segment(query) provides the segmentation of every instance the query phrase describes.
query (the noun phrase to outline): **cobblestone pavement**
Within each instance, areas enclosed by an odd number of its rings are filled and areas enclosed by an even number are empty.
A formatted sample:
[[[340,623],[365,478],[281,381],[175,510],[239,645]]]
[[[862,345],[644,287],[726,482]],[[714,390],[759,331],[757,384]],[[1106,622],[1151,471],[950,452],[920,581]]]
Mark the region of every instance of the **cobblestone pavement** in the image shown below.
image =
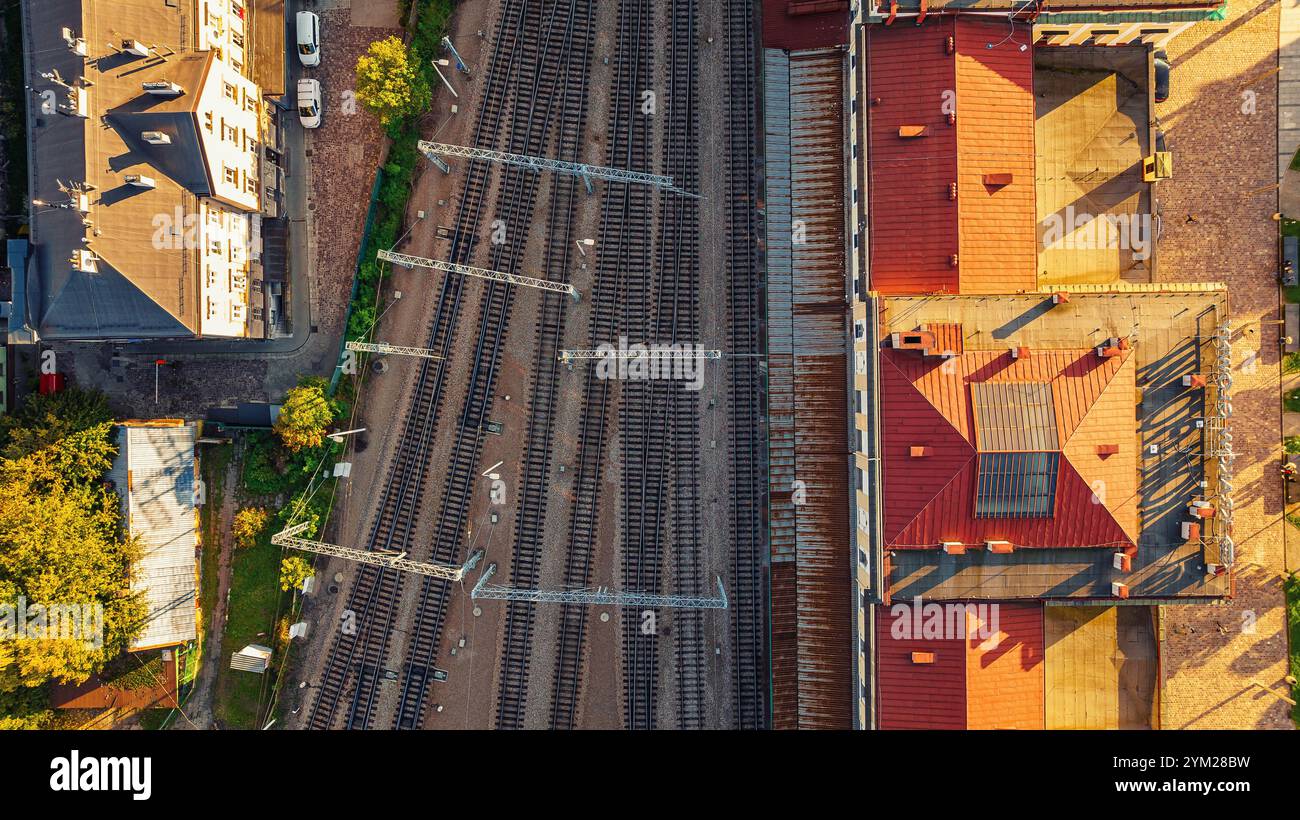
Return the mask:
[[[1178,605],[1163,608],[1161,728],[1293,728],[1287,704],[1269,692],[1287,693],[1287,643],[1282,585],[1286,569],[1284,540],[1288,537],[1282,516],[1280,376],[1276,225],[1271,218],[1277,207],[1278,93],[1279,0],[1246,0],[1228,5],[1226,21],[1201,23],[1175,40],[1168,49],[1173,67],[1171,99],[1156,108],[1171,149],[1183,164],[1157,191],[1164,223],[1158,281],[1226,281],[1235,328],[1234,355],[1235,536],[1238,545],[1233,598],[1225,606]]]

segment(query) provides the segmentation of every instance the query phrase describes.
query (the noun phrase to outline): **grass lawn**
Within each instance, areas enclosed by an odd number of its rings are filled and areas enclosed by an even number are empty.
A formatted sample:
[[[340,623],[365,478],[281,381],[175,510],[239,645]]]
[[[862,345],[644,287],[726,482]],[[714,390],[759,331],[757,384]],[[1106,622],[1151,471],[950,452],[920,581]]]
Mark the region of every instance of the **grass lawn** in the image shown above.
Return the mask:
[[[202,622],[202,639],[201,648],[205,649],[211,645],[212,615],[214,611],[218,592],[220,547],[220,513],[225,491],[225,476],[232,455],[233,445],[207,445],[202,449],[201,472],[206,492],[205,503],[200,512],[200,535],[202,546],[200,602]]]
[[[1285,586],[1287,606],[1288,629],[1290,652],[1290,674],[1300,679],[1300,578],[1293,576],[1287,582]],[[1300,728],[1300,705],[1292,707],[1292,718]],[[1293,698],[1300,701],[1300,683],[1292,688]],[[1293,516],[1288,516],[1289,521]]]
[[[215,660],[222,665],[217,683],[214,706],[216,717],[228,728],[258,728],[259,710],[264,687],[271,685],[272,669],[265,675],[229,670],[229,660],[233,653],[251,643],[274,647],[274,621],[282,594],[279,583],[281,548],[270,544],[269,532],[262,535],[255,546],[235,552],[227,619],[220,657]]]
[[[1284,394],[1284,409],[1290,412],[1300,412],[1300,388],[1289,391]]]

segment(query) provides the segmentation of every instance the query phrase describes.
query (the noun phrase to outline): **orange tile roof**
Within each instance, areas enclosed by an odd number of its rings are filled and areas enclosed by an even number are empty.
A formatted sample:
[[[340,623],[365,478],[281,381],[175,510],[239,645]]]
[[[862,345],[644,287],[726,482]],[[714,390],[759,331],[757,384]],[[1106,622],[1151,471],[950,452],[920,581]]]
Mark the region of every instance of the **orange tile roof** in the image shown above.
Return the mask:
[[[914,601],[878,607],[876,623],[876,682],[878,697],[878,724],[880,729],[1042,729],[1044,725],[1044,610],[1042,604],[994,602],[967,609],[965,634],[924,637],[930,617],[926,609],[916,610]],[[914,653],[933,654],[932,663],[916,663]]]
[[[912,23],[868,26],[869,205],[871,289],[887,294],[1016,292],[1036,287],[1037,226],[1034,178],[1033,48],[1022,51],[1010,40],[994,50],[985,46],[1006,36],[1006,22],[936,16],[918,27]],[[924,127],[923,136],[904,138],[899,129]]]
[[[1011,39],[990,50],[986,44],[1005,39],[1008,27],[1004,20],[976,21],[963,19],[956,27],[957,166],[959,215],[959,288],[961,293],[1005,293],[1036,288],[1038,239],[1035,190],[1033,64],[1032,48],[1022,52]],[[1009,184],[986,184],[985,176],[998,177],[1011,175]]]
[[[884,535],[886,548],[936,549],[946,540],[980,547],[987,540],[1007,540],[1019,547],[1135,547],[1137,536],[1137,442],[1134,379],[1135,359],[1127,349],[1118,358],[1099,358],[1093,349],[1039,351],[1029,358],[1013,359],[1008,352],[972,351],[946,361],[924,358],[914,351],[882,350],[881,392],[884,487]],[[1050,384],[1057,438],[1047,450],[1062,452],[1057,474],[1053,514],[1048,517],[976,518],[974,507],[979,463],[970,385],[982,382],[1016,382]],[[1119,453],[1098,455],[1098,444],[1119,443]],[[932,455],[912,458],[910,447],[930,446]]]

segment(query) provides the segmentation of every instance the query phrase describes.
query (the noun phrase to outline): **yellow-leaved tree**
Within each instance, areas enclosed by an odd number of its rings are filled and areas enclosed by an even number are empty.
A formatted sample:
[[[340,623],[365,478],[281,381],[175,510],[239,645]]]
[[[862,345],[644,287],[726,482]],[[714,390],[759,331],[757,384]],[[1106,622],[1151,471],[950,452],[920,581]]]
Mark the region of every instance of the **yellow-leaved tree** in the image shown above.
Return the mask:
[[[295,452],[305,448],[313,448],[322,445],[328,427],[334,420],[337,409],[327,396],[323,380],[307,379],[298,386],[289,390],[273,427],[286,448]]]
[[[427,110],[431,99],[431,90],[412,53],[398,37],[392,36],[385,39],[371,43],[366,53],[358,58],[356,69],[356,97],[379,118],[380,124],[386,126],[406,116]]]

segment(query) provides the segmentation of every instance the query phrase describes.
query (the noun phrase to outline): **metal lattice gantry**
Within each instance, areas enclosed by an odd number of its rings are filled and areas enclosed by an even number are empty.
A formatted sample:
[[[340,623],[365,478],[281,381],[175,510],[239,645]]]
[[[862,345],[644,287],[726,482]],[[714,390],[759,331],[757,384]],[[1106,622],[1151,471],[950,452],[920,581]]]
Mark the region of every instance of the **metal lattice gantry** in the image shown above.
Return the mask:
[[[419,562],[406,559],[403,554],[359,550],[328,543],[304,539],[296,536],[309,526],[311,522],[302,522],[271,536],[271,544],[328,556],[341,558],[371,565],[396,569],[451,581],[460,581],[484,556],[483,550],[475,550],[463,565],[456,566]]]
[[[722,358],[722,351],[695,349],[691,346],[682,349],[671,346],[648,346],[639,350],[619,349],[595,349],[561,350],[558,357],[561,362],[591,360],[624,359],[632,360],[645,358],[670,359],[695,359],[716,360]]]
[[[436,354],[430,349],[424,348],[397,346],[384,343],[377,343],[353,341],[348,341],[345,345],[345,349],[356,352],[399,355],[418,357],[441,360],[445,357]]]
[[[594,178],[626,183],[650,185],[665,188],[674,192],[694,197],[698,195],[677,188],[671,176],[661,175],[552,159],[492,150],[424,141],[420,141],[417,148],[430,159],[437,157],[455,157],[485,160],[524,167],[539,171],[550,171],[578,176],[586,180]]]
[[[496,563],[488,566],[471,592],[471,598],[476,599],[588,605],[609,605],[619,607],[646,609],[662,608],[724,610],[728,609],[728,600],[720,577],[716,579],[718,593],[716,597],[674,595],[659,595],[625,592],[615,592],[603,587],[579,590],[551,590],[515,588],[488,584],[496,571]]]
[[[459,264],[398,253],[386,250],[378,250],[377,258],[396,264],[422,267],[452,273],[539,289],[550,292],[565,293],[577,299],[578,293],[575,287],[570,284],[562,283]]]

